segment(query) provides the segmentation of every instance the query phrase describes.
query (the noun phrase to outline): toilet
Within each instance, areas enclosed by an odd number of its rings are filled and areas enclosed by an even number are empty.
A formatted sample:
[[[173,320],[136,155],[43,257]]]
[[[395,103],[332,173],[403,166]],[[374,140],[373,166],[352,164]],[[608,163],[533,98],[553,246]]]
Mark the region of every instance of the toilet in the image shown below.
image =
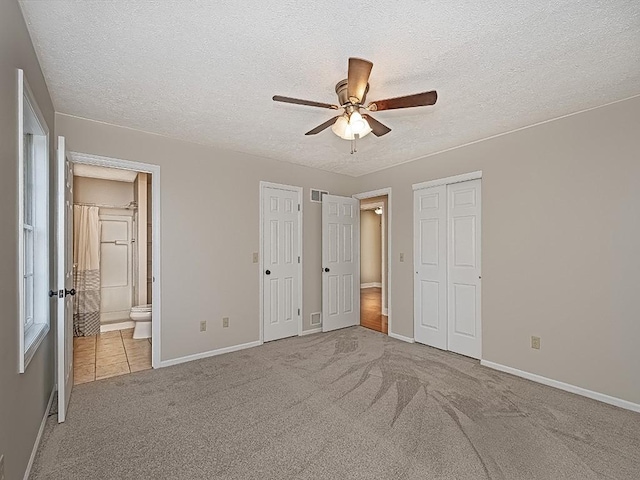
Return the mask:
[[[130,319],[134,321],[135,325],[133,335],[133,339],[143,339],[152,337],[152,305],[150,304],[133,306],[130,311]]]

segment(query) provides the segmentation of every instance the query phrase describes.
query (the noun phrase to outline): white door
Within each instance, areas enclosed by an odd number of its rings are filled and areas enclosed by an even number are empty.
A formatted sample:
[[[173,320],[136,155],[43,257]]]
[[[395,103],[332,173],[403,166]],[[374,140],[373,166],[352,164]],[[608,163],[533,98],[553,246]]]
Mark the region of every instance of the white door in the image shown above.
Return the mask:
[[[341,328],[358,325],[360,321],[360,230],[359,200],[353,198],[328,195],[323,195],[322,200],[322,252],[323,286],[322,331],[325,332]]]
[[[133,270],[132,241],[132,216],[101,214],[100,278],[101,286],[101,309],[100,313],[101,323],[129,321],[133,298]]]
[[[301,309],[299,293],[301,280],[300,257],[300,230],[299,191],[264,186],[262,190],[263,254],[263,336],[264,342],[298,335],[301,316]]]
[[[414,338],[418,342],[442,349],[447,349],[447,206],[446,185],[433,187],[414,191],[414,270],[415,274],[414,289]]]
[[[58,405],[58,421],[61,423],[65,421],[73,384],[73,294],[75,296],[73,270],[73,166],[66,156],[64,137],[60,136],[58,140],[57,163],[57,221],[56,236],[58,301],[57,310],[57,371]]]
[[[475,358],[481,358],[481,278],[480,260],[481,236],[481,180],[474,180],[448,185],[448,350]]]

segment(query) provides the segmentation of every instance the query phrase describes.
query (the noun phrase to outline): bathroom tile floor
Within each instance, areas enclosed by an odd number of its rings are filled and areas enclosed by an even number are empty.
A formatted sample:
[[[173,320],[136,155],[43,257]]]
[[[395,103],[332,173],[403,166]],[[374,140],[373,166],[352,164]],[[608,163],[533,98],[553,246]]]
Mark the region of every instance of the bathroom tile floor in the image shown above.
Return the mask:
[[[119,331],[106,332],[95,336],[74,338],[74,385],[144,370],[151,369],[151,339],[133,340],[133,328]]]

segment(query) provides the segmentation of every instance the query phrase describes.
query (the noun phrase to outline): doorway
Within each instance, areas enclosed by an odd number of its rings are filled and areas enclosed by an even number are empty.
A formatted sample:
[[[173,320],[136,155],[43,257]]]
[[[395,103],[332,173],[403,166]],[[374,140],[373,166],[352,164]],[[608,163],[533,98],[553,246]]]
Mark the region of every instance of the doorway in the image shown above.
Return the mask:
[[[388,322],[386,302],[387,268],[387,256],[385,251],[387,242],[386,220],[388,197],[385,195],[366,199],[360,201],[360,238],[361,242],[360,271],[360,295],[361,313],[360,324],[364,327],[383,333],[388,334]]]
[[[414,334],[416,342],[479,359],[482,351],[481,300],[481,171],[468,174],[414,185]]]
[[[104,377],[113,376],[113,370],[121,369],[124,374],[137,370],[144,359],[144,368],[155,367],[160,365],[161,292],[160,275],[160,166],[66,151],[65,137],[58,137],[57,165],[56,246],[58,291],[56,356],[57,360],[58,421],[64,423],[75,376],[95,380],[99,376]],[[136,238],[140,247],[138,254],[133,247],[133,255],[138,257],[135,264],[147,266],[147,274],[140,276],[140,269],[134,269],[134,305],[130,310],[129,321],[135,321],[136,328],[127,332],[119,328],[115,330],[103,329],[100,318],[101,294],[100,259],[100,209],[107,209],[109,214],[127,213],[141,199],[134,196],[134,203],[109,203],[98,198],[88,201],[77,198],[74,183],[74,169],[92,166],[129,176],[133,175],[137,179],[146,178],[148,183],[139,182],[140,194],[146,190],[147,204],[145,209],[138,209],[132,216],[132,236]],[[127,352],[124,345],[134,338],[138,325],[143,326],[143,352]],[[102,356],[120,366],[105,368],[105,375],[98,375],[95,364],[100,351]],[[78,249],[81,234],[91,238],[92,249]],[[115,238],[112,246],[124,247],[123,242],[130,248],[127,239]],[[84,351],[90,359],[79,360],[78,354]],[[93,338],[80,335],[83,331],[94,333]],[[123,365],[121,352],[127,363],[126,373]],[[141,299],[150,303],[141,306]],[[85,361],[86,370],[79,369]],[[94,195],[97,189],[89,189]],[[94,366],[87,366],[93,360]],[[103,339],[104,345],[98,345]]]
[[[360,325],[402,340],[407,338],[393,333],[392,324],[391,293],[389,287],[392,276],[391,255],[392,249],[392,189],[388,187],[381,189],[360,193],[353,196],[359,203],[361,217],[360,228],[361,243],[360,270],[361,283],[360,287],[360,302],[361,308]]]
[[[74,385],[144,370],[151,369],[152,332],[151,297],[148,286],[152,268],[151,253],[153,248],[151,211],[152,175],[144,172],[77,163],[73,167],[73,263],[76,295],[74,307]]]

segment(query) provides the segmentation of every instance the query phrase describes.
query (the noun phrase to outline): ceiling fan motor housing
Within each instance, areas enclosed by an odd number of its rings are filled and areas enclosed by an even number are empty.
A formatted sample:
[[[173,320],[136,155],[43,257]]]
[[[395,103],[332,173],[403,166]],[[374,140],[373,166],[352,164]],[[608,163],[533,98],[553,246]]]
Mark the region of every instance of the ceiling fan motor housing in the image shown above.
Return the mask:
[[[348,80],[344,79],[337,83],[335,89],[337,96],[338,94],[339,105],[342,106],[351,102],[348,96]],[[366,97],[366,95],[369,89],[369,85],[368,82],[363,96],[360,100],[359,104],[364,104]]]

